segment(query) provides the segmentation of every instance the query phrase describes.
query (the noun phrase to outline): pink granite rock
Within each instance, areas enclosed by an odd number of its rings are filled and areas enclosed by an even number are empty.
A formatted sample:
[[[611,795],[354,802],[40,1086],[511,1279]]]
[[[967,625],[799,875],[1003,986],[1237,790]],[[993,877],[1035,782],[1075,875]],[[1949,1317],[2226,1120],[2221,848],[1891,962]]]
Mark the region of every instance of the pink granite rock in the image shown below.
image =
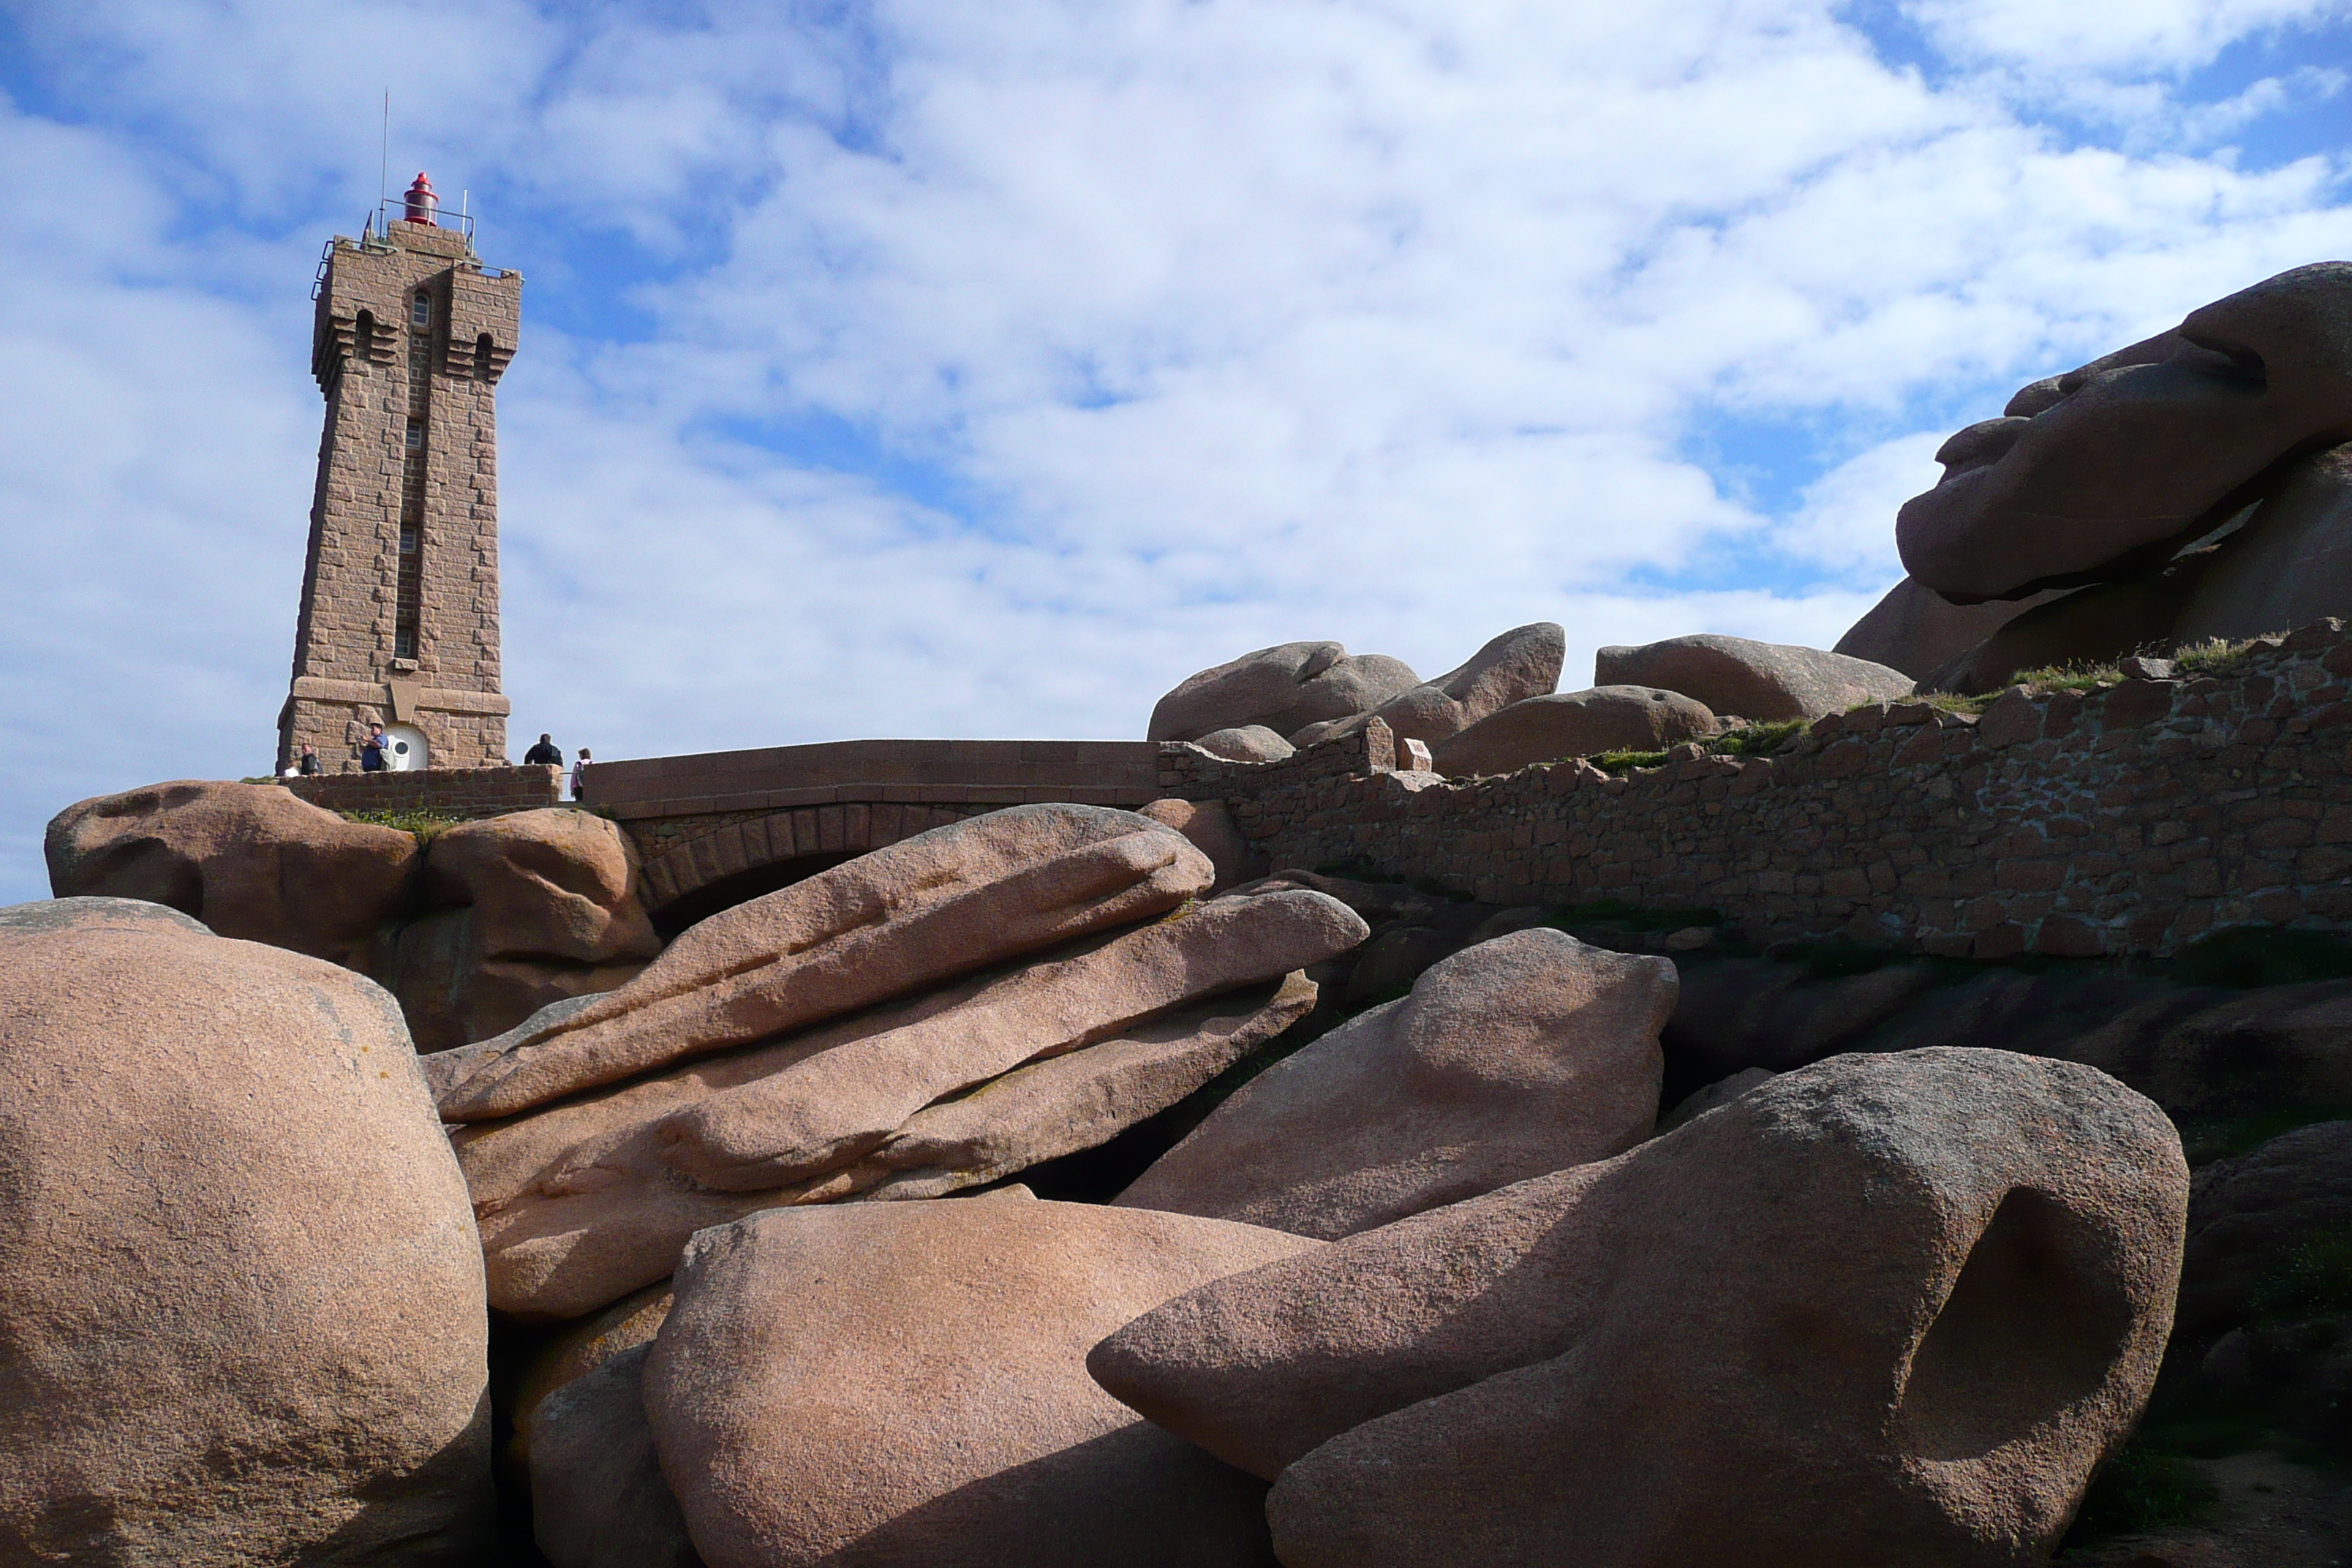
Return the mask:
[[[1216,874],[1212,891],[1221,891],[1236,884],[1265,874],[1265,861],[1249,844],[1223,802],[1163,799],[1138,807],[1138,814],[1177,831],[1210,859]]]
[[[2241,492],[2283,458],[2352,428],[2352,263],[2327,262],[2294,268],[2190,312],[2179,328],[2020,391],[2004,416],[1961,430],[1937,455],[1947,469],[1937,488],[1906,503],[1897,521],[1897,543],[1911,575],[1953,600],[2006,598],[2040,588],[2137,575],[2252,500]]]
[[[2094,1069],[2000,1052],[1932,1049],[1889,1057],[1845,1056],[1784,1075],[1616,1159],[1522,1183],[1195,1289],[1122,1328],[1088,1357],[1102,1385],[1170,1430],[1276,1484],[1268,1509],[1281,1561],[1292,1568],[1430,1568],[1464,1563],[1574,1563],[1584,1568],[1729,1562],[1761,1568],[1898,1563],[1991,1568],[2042,1560],[2064,1528],[2092,1469],[2129,1432],[2148,1395],[2169,1330],[2189,1182],[2176,1132],[2157,1107]]]
[[[1756,721],[1813,719],[1868,702],[1893,700],[1910,694],[1915,681],[1901,671],[1858,658],[1794,645],[1777,645],[1716,634],[1697,634],[1635,647],[1604,647],[1595,653],[1596,683],[1654,687],[1682,694],[1718,713],[1736,713]]]
[[[427,1059],[445,1120],[466,1121],[499,1118],[683,1059],[832,1018],[1039,949],[1165,912],[1211,887],[1211,863],[1177,833],[1131,813],[1086,805],[1043,805],[1014,807],[929,830],[717,915],[691,928],[629,984],[580,1005],[558,1005],[501,1037]]]
[[[1657,1109],[1663,1062],[1657,1034],[1674,1008],[1678,979],[1670,961],[1591,949],[1559,931],[1535,928],[1479,943],[1426,970],[1407,998],[1362,1015],[1278,1062],[1237,1091],[1115,1200],[1121,1206],[1205,1215],[1325,1238],[1345,1236],[1538,1174],[1614,1155],[1648,1135]]]
[[[218,935],[154,903],[78,898],[0,910],[0,1559],[13,1563],[169,1563],[186,1568],[324,1563],[468,1564],[490,1545],[489,1426],[481,1259],[460,1181],[394,1000],[370,981],[319,959]]]
[[[1349,656],[1338,642],[1297,642],[1259,650],[1188,678],[1156,704],[1148,730],[1150,740],[1192,740],[1227,729],[1261,725],[1285,735],[1317,722],[1365,712],[1419,683],[1419,677],[1402,661],[1378,655]]]
[[[420,858],[415,836],[394,828],[354,823],[302,801],[277,784],[179,781],[83,801],[51,819],[45,847],[52,889],[59,897],[100,896],[155,901],[193,916],[223,936],[268,943],[366,971],[380,926],[402,911]]]
[[[711,1568],[793,1568],[877,1563],[898,1568],[1249,1568],[1269,1564],[1260,1483],[1133,1415],[1087,1376],[1087,1351],[1106,1334],[1169,1298],[1224,1275],[1305,1252],[1318,1244],[1267,1230],[1184,1216],[995,1197],[779,1210],[699,1235],[677,1274],[677,1300],[646,1363],[645,1399],[657,1449],[693,1539]]]
[[[2054,589],[2015,600],[1997,600],[1965,605],[1952,604],[1914,579],[1906,576],[1838,640],[1832,652],[1894,669],[1920,681],[1936,669],[1977,647],[2025,610],[2058,596]]]
[[[1461,667],[1391,698],[1371,712],[1309,726],[1291,738],[1299,748],[1355,732],[1376,716],[1389,725],[1402,752],[1412,741],[1432,745],[1515,703],[1555,691],[1565,658],[1566,630],[1556,623],[1536,623],[1503,633],[1488,642]]]

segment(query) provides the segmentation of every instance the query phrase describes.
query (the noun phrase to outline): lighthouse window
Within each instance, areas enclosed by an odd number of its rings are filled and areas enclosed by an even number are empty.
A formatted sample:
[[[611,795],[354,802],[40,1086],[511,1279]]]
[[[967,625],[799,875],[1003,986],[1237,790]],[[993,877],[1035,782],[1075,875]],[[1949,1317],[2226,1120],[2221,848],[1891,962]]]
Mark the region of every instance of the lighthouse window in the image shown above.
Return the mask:
[[[415,527],[404,525],[400,531],[399,542],[399,552],[404,556],[414,555],[418,548],[418,532]]]
[[[420,292],[414,297],[412,303],[412,326],[419,328],[429,326],[431,322],[431,304],[429,295]]]
[[[405,433],[405,446],[410,450],[421,450],[424,446],[424,426],[422,421],[412,419],[407,422]]]

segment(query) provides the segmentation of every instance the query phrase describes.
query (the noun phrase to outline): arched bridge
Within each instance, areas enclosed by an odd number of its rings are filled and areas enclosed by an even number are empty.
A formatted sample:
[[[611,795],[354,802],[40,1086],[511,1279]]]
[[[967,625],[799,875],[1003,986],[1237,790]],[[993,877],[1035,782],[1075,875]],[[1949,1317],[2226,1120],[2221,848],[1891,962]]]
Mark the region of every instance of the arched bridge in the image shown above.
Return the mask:
[[[643,895],[657,923],[671,930],[853,857],[944,823],[1019,804],[1053,801],[1132,807],[1162,796],[1159,743],[1146,742],[932,741],[849,741],[593,764],[586,804],[615,818],[636,844],[643,861]]]

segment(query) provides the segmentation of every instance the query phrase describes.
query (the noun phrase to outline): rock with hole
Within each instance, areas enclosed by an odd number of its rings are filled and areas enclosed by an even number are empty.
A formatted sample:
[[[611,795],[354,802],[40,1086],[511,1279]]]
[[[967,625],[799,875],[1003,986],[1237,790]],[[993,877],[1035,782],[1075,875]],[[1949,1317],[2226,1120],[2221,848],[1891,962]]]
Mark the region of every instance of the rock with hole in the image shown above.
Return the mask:
[[[1895,1057],[1846,1056],[1781,1076],[1619,1158],[1517,1184],[1207,1286],[1150,1312],[1096,1348],[1088,1365],[1104,1386],[1156,1422],[1276,1484],[1268,1502],[1279,1556],[1289,1568],[1429,1568],[1465,1563],[1574,1563],[1581,1568],[1737,1563],[1749,1568],[1902,1563],[1989,1568],[2041,1562],[2063,1531],[2090,1473],[2137,1420],[2167,1341],[2179,1268],[2189,1177],[2173,1127],[2154,1105],[2095,1069],[2000,1052],[1934,1049]]]

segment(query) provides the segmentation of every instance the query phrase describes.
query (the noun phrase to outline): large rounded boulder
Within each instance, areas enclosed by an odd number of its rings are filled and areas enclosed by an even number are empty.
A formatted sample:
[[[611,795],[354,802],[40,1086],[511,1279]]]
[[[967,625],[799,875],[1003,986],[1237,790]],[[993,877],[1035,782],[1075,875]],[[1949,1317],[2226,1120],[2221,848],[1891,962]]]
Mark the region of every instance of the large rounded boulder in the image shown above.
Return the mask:
[[[271,944],[365,970],[380,927],[401,910],[419,863],[415,836],[391,827],[355,823],[299,799],[280,785],[178,780],[87,800],[60,812],[48,825],[44,847],[53,891],[59,897],[93,896],[155,901],[195,918],[219,935]]]
[[[152,902],[75,898],[0,910],[0,1561],[246,1565],[470,1563],[486,1550],[490,1512],[484,1276],[466,1191],[392,997],[367,980],[319,960],[221,936]]]

